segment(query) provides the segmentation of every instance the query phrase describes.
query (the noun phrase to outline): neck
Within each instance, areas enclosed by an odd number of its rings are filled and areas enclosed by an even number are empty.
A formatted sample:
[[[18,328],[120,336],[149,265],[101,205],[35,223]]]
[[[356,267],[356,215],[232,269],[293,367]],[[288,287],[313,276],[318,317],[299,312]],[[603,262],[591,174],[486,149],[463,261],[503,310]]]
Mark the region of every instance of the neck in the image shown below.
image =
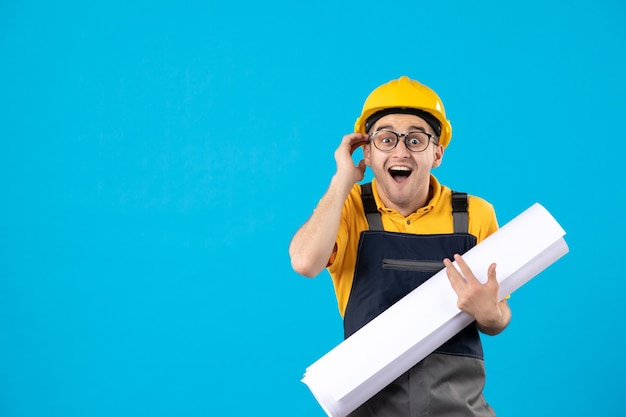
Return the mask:
[[[415,212],[419,209],[427,205],[432,197],[432,191],[429,183],[425,188],[418,190],[414,196],[405,200],[397,200],[395,201],[391,199],[385,194],[384,190],[377,188],[378,196],[385,207],[395,210],[403,216],[406,217]]]

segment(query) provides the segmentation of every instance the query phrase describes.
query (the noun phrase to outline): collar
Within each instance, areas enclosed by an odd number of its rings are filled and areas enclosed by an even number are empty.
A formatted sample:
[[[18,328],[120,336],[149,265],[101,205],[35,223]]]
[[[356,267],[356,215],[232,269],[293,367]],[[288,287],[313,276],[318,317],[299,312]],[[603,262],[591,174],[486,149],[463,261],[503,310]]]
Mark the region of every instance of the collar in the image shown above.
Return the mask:
[[[429,190],[430,198],[427,204],[422,207],[417,209],[413,214],[417,213],[421,215],[432,210],[439,201],[441,197],[442,193],[442,187],[441,185],[434,175],[430,174],[430,179]],[[383,213],[381,212],[400,215],[396,210],[391,208],[387,208],[382,202],[377,191],[376,178],[372,179],[372,189],[376,204],[379,212]]]

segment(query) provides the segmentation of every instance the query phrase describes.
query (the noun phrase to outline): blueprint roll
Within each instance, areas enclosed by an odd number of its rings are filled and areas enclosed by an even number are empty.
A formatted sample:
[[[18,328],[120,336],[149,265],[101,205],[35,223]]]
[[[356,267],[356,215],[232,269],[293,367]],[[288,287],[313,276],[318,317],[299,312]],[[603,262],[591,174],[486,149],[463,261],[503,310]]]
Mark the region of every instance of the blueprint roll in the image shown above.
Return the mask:
[[[458,309],[456,295],[443,269],[308,367],[302,379],[329,417],[344,417],[424,358],[473,321],[472,317]],[[488,266],[492,263],[497,263],[497,276],[500,286],[500,298],[506,297],[563,256],[569,251],[564,239],[565,231],[544,207],[536,203],[465,254],[463,258],[481,282],[486,282]],[[428,319],[416,321],[414,317],[424,317]]]

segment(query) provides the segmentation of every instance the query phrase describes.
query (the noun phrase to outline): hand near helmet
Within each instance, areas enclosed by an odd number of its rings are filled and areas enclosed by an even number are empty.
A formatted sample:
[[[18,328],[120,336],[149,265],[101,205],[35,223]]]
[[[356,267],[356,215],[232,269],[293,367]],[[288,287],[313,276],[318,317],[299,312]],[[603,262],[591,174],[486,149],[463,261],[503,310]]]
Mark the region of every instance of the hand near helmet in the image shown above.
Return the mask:
[[[340,145],[336,150],[334,155],[336,163],[337,169],[336,175],[338,180],[344,180],[347,182],[343,185],[350,187],[363,179],[366,167],[364,160],[360,160],[356,166],[352,157],[355,150],[364,145],[368,142],[369,136],[361,133],[353,133],[344,136]]]

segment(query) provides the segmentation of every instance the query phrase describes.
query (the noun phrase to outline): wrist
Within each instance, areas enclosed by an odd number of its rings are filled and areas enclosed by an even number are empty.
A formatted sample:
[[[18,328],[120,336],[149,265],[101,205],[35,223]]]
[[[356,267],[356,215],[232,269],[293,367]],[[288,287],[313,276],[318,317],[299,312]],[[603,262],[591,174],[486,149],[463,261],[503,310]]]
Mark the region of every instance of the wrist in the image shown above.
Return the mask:
[[[509,323],[511,318],[511,314],[507,302],[504,300],[497,304],[497,310],[494,310],[494,314],[491,319],[483,321],[476,319],[478,329],[482,332],[489,335],[495,335],[503,331],[507,327]]]
[[[345,199],[348,195],[356,182],[344,175],[341,175],[337,172],[331,179],[329,190],[333,190],[335,194]]]
[[[498,305],[493,313],[487,318],[476,319],[477,325],[480,331],[487,334],[492,335],[496,334],[503,330],[505,326],[503,325],[504,315],[500,307]]]

